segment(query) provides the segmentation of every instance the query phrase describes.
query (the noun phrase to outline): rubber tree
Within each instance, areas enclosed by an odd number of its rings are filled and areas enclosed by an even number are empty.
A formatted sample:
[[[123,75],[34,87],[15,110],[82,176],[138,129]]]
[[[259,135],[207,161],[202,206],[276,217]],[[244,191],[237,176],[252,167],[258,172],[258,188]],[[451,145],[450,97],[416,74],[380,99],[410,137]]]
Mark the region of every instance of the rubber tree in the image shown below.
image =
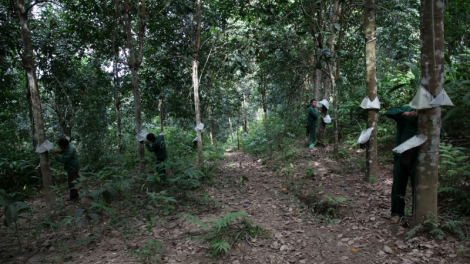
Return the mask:
[[[200,46],[201,34],[201,0],[198,0],[197,3],[198,15],[197,30],[196,51],[193,55],[192,66],[192,78],[194,93],[195,114],[196,120],[196,127],[201,123],[201,118],[199,100],[199,90],[198,67],[198,55]],[[198,162],[201,166],[204,161],[202,143],[202,131],[197,129],[197,135],[198,157]]]
[[[119,73],[120,68],[119,65],[120,57],[119,55],[120,43],[117,42],[118,35],[117,26],[120,15],[120,10],[118,0],[115,0],[115,11],[112,30],[113,30],[112,48],[114,57],[113,64],[113,73],[114,95],[114,103],[116,115],[117,127],[117,135],[119,139],[119,151],[122,156],[124,153],[122,137],[122,123],[121,104],[122,100],[120,80]]]
[[[333,152],[335,156],[337,155],[339,148],[338,128],[337,113],[337,88],[336,81],[339,76],[335,76],[333,67],[334,61],[330,60],[327,64],[327,68],[331,84],[331,89],[333,100],[333,125],[334,143]],[[336,36],[335,29],[338,20],[339,2],[338,0],[334,2],[330,1],[330,30],[332,35],[328,41],[328,47],[330,52],[334,52],[334,44]],[[339,70],[337,70],[337,74],[339,75]],[[339,66],[337,63],[336,67],[339,68]]]
[[[375,19],[375,0],[365,0],[364,21],[365,45],[366,69],[366,79],[367,95],[372,102],[377,96],[376,65],[376,42]],[[367,109],[367,128],[373,128],[366,150],[366,171],[364,180],[369,182],[377,179],[378,175],[377,148],[377,132],[378,110],[374,109]]]
[[[418,125],[418,135],[426,135],[428,139],[424,144],[420,146],[418,152],[415,179],[414,183],[413,222],[414,225],[418,224],[429,217],[437,217],[438,168],[440,135],[441,113],[441,107],[434,107],[432,108],[419,110]],[[421,0],[420,17],[421,61],[420,84],[434,96],[438,95],[443,90],[444,76],[444,54],[445,50],[444,41],[444,27],[443,22],[444,2],[440,0]]]
[[[40,145],[46,140],[46,136],[45,132],[39,91],[37,83],[34,61],[34,55],[32,43],[31,31],[28,24],[28,15],[33,6],[26,7],[24,0],[16,0],[16,4],[20,25],[20,27],[24,50],[22,56],[22,63],[26,73],[27,81],[31,99],[31,103],[38,143]],[[46,212],[50,212],[55,202],[55,195],[51,192],[52,180],[49,165],[48,151],[40,154],[40,163],[44,189]]]
[[[132,23],[130,15],[131,9],[129,5],[129,0],[124,0],[122,4],[122,10],[123,18],[127,40],[128,52],[128,58],[127,63],[132,75],[132,89],[134,97],[135,122],[136,126],[136,132],[137,134],[142,128],[141,97],[139,87],[138,71],[142,63],[143,56],[144,52],[143,48],[146,23],[146,0],[141,0],[140,5],[137,5],[138,15],[137,13],[138,25],[137,33],[138,49],[137,53],[134,46],[134,37],[132,31]],[[144,156],[145,158],[144,145],[139,143],[137,144],[138,152],[138,156],[140,161],[139,166],[139,174],[144,173],[145,169]]]

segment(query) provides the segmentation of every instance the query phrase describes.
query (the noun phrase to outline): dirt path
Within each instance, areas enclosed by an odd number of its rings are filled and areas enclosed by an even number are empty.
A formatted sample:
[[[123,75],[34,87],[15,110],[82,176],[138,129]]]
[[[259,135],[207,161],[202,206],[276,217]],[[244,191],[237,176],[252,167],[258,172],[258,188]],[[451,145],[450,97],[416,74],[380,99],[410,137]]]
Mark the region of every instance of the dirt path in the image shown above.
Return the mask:
[[[236,245],[229,255],[216,261],[195,256],[198,248],[190,243],[177,242],[176,247],[169,248],[164,259],[169,263],[394,263],[470,263],[470,259],[463,249],[468,249],[469,244],[458,242],[454,237],[449,237],[445,240],[435,241],[421,236],[405,241],[409,228],[389,224],[390,193],[392,181],[391,166],[381,166],[381,176],[375,185],[364,183],[360,172],[341,174],[336,173],[342,165],[334,161],[322,158],[329,149],[325,148],[312,152],[305,150],[299,156],[303,158],[292,164],[290,173],[291,180],[287,179],[286,172],[272,164],[269,169],[253,157],[237,152],[229,152],[218,175],[221,185],[207,190],[211,196],[224,204],[224,211],[235,212],[243,209],[251,217],[254,224],[259,225],[271,232],[272,236],[268,238],[260,238]],[[349,199],[335,209],[344,212],[339,215],[340,220],[334,224],[326,219],[320,220],[307,213],[313,209],[298,200],[309,193],[316,193],[336,199],[340,197]],[[243,187],[233,183],[238,180],[245,175],[249,180]],[[307,177],[308,166],[315,168],[315,177]],[[225,212],[220,212],[216,215],[207,215],[199,217],[221,217]],[[297,195],[290,189],[295,189],[297,184]],[[298,187],[306,177],[302,188]],[[462,254],[456,254],[460,247]],[[277,173],[270,169],[278,169]]]
[[[208,195],[223,205],[218,209],[197,210],[193,212],[198,219],[219,218],[231,212],[245,211],[254,225],[259,225],[271,234],[267,237],[246,238],[232,245],[230,253],[215,260],[207,256],[209,246],[199,241],[183,239],[204,232],[196,225],[187,223],[176,217],[166,217],[158,219],[159,224],[149,230],[144,221],[135,221],[133,234],[124,238],[120,233],[107,233],[96,243],[69,248],[53,248],[45,242],[36,245],[33,254],[13,257],[0,263],[63,263],[65,259],[55,262],[50,260],[66,249],[73,256],[65,261],[72,263],[142,263],[130,254],[133,249],[144,248],[144,242],[154,239],[161,242],[165,251],[161,257],[164,263],[189,263],[193,264],[216,263],[371,263],[470,263],[469,244],[461,242],[452,237],[442,240],[432,240],[421,235],[405,242],[409,228],[389,224],[391,177],[391,165],[381,165],[380,177],[376,185],[362,182],[362,172],[348,170],[351,160],[340,163],[327,158],[330,149],[322,148],[315,151],[301,150],[294,162],[284,168],[274,162],[258,162],[257,158],[240,152],[228,152],[216,172],[216,184],[206,189]],[[83,237],[92,236],[90,230],[83,230]],[[323,206],[329,201],[335,201],[329,206]],[[323,212],[323,216],[313,214]],[[8,242],[0,242],[3,246]]]

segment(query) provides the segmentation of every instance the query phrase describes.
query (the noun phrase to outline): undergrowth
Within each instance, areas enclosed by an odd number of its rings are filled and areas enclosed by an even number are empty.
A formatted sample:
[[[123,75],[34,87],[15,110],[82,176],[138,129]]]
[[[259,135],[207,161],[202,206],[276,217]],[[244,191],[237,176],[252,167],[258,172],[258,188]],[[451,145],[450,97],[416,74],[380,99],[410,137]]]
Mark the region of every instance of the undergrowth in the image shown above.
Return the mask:
[[[210,256],[214,259],[223,254],[227,254],[236,242],[247,240],[250,238],[256,238],[257,236],[264,237],[270,236],[270,233],[259,226],[253,226],[248,218],[246,218],[247,214],[243,211],[230,213],[221,218],[217,219],[210,218],[201,220],[189,214],[183,214],[182,219],[187,222],[196,224],[205,230],[196,238],[201,239],[204,243],[208,243],[210,247],[208,254]],[[211,223],[213,224],[207,224],[206,222]]]

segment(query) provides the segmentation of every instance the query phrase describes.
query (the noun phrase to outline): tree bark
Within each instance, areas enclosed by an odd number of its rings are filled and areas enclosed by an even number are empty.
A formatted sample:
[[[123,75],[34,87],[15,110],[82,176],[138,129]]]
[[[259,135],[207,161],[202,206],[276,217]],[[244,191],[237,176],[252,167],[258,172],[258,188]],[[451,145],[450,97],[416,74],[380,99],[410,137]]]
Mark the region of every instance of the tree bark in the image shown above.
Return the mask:
[[[122,122],[121,111],[120,107],[121,105],[120,86],[118,78],[119,78],[118,73],[118,66],[117,59],[118,61],[117,53],[115,53],[114,68],[114,89],[115,97],[114,95],[115,103],[115,107],[117,122],[117,135],[119,139],[119,152],[121,155],[124,154],[122,139]]]
[[[160,119],[160,132],[163,132],[164,130],[164,117],[165,119],[163,104],[163,99],[160,99],[159,102],[159,106],[158,104],[159,109]]]
[[[195,113],[196,121],[196,126],[200,124],[201,122],[199,103],[199,93],[198,70],[198,63],[196,59],[193,59],[192,63],[192,67],[193,71],[192,71],[194,94]],[[201,166],[202,165],[204,161],[202,143],[202,135],[201,130],[197,130],[197,134],[198,142],[197,140],[198,152],[198,162]]]
[[[334,137],[334,141],[333,154],[336,156],[338,154],[339,146],[338,132],[337,111],[337,88],[335,78],[333,72],[333,62],[329,62],[328,64],[329,72],[331,80],[331,84],[333,97],[333,121]]]
[[[329,77],[324,79],[324,98],[330,101],[331,82],[331,78]],[[323,118],[320,122],[319,139],[319,141],[321,144],[325,144],[325,139],[326,123],[323,122]],[[326,116],[328,113],[328,108],[327,110],[324,106],[322,109],[322,116]]]
[[[243,131],[245,134],[248,133],[248,124],[246,114],[246,112],[244,111],[245,113],[243,115]],[[243,93],[243,106],[242,106],[244,110],[245,110],[246,106],[246,100],[245,93]]]
[[[415,225],[430,217],[437,217],[438,164],[439,158],[440,129],[441,121],[441,107],[436,107],[432,108],[419,110],[418,125],[418,134],[422,134],[428,137],[427,141],[419,147],[417,158],[416,172],[414,184],[413,223]],[[421,83],[429,92],[435,96],[439,94],[443,89],[444,75],[444,30],[443,21],[444,3],[440,1],[425,0],[421,0],[420,36],[421,40]]]
[[[124,0],[123,5],[123,15],[125,23],[125,27],[129,52],[128,65],[131,71],[132,75],[132,87],[134,98],[136,133],[137,133],[142,129],[142,125],[141,102],[138,75],[138,71],[142,62],[143,54],[143,41],[145,29],[145,6],[146,2],[145,0],[141,0],[141,4],[140,6],[141,10],[138,14],[138,39],[139,47],[138,56],[139,57],[135,58],[135,54],[131,22],[130,14],[129,0]],[[143,144],[137,143],[138,156],[140,161],[139,166],[139,174],[144,173],[145,169],[144,157],[145,157],[144,147]]]
[[[266,79],[264,74],[262,72],[261,75],[261,95],[262,105],[264,116],[264,120],[266,123],[267,117],[267,110],[266,93],[266,88],[265,83],[266,85]]]
[[[200,46],[201,30],[201,0],[197,1],[198,14],[197,35],[196,52],[193,59],[192,64],[192,77],[194,93],[195,114],[196,120],[196,126],[201,123],[200,109],[199,102],[199,90],[198,67],[198,54]],[[197,134],[198,142],[197,140],[198,152],[198,161],[199,165],[202,165],[204,161],[202,143],[202,131],[198,129]]]
[[[321,99],[320,92],[321,88],[322,72],[320,69],[315,69],[314,84],[314,98],[318,101],[322,100]],[[317,63],[317,57],[315,57],[315,66]],[[328,100],[330,99],[326,98],[324,98]]]
[[[364,26],[366,46],[365,48],[366,58],[366,65],[367,77],[366,81],[367,85],[367,95],[372,102],[377,96],[376,66],[375,41],[376,37],[375,26],[375,0],[365,0],[365,22]],[[377,134],[378,110],[372,109],[367,109],[367,128],[373,128],[368,144],[366,152],[366,170],[364,180],[368,182],[372,182],[378,179],[377,141]]]
[[[31,100],[32,110],[36,127],[36,129],[38,144],[42,144],[46,139],[39,91],[37,84],[35,72],[34,57],[33,49],[32,45],[31,32],[28,26],[28,10],[25,4],[24,0],[16,0],[16,4],[20,23],[21,35],[22,37],[24,50],[22,60],[26,73],[27,81],[31,96]],[[43,180],[45,200],[45,205],[46,212],[50,212],[55,202],[55,195],[51,192],[52,180],[49,165],[48,152],[40,153],[40,158],[41,172]]]
[[[336,14],[339,5],[339,1],[335,1],[334,4],[330,0],[329,28],[332,33],[331,37],[327,40],[327,44],[329,51],[334,52],[335,48],[333,43],[334,43],[336,37],[334,24],[337,23],[338,19]],[[328,71],[328,78],[325,79],[325,83],[324,98],[330,101],[330,89],[332,89],[333,95],[333,112],[336,116],[336,107],[335,109],[336,101],[335,103],[336,97],[335,91],[336,85],[335,78],[333,72],[334,71],[332,62],[327,63]],[[325,136],[326,124],[321,120],[319,140],[321,143],[325,144]],[[334,140],[334,149],[338,150],[337,149],[337,122],[336,117],[332,117],[334,118],[334,131],[335,135]],[[322,116],[326,116],[328,114],[328,110],[322,107]],[[337,151],[334,151],[335,155],[336,155]]]
[[[234,144],[233,136],[233,132],[231,118],[229,117],[230,132],[232,133],[230,133],[232,142],[232,148]]]
[[[114,91],[115,107],[117,122],[117,134],[119,141],[119,152],[122,156],[124,153],[122,138],[122,119],[120,105],[121,107],[121,95],[120,91],[119,70],[118,64],[119,62],[119,49],[116,45],[117,31],[117,25],[120,14],[120,10],[118,0],[115,0],[115,14],[113,28],[113,44],[114,60],[113,64],[114,78]]]
[[[28,105],[29,116],[31,129],[31,138],[32,142],[33,150],[35,150],[37,146],[37,138],[36,134],[34,118],[32,106],[31,93],[29,86],[29,83],[27,77],[27,73],[26,76],[26,97]]]

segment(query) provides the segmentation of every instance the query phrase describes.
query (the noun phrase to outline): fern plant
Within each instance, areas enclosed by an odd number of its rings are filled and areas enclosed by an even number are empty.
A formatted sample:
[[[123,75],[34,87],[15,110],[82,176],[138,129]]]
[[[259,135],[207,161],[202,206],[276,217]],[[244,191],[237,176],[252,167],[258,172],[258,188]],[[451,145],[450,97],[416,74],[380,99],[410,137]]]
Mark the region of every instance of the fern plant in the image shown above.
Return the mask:
[[[466,235],[462,228],[465,222],[458,219],[451,219],[439,218],[431,214],[428,218],[421,223],[412,228],[408,233],[406,239],[410,239],[420,232],[428,232],[432,236],[438,239],[442,239],[448,234],[455,236],[462,240],[466,239]]]
[[[203,220],[188,214],[183,214],[181,217],[184,221],[195,224],[207,230],[201,237],[204,242],[209,243],[210,247],[208,255],[215,258],[223,254],[227,254],[231,248],[231,245],[236,242],[246,238],[248,236],[264,235],[266,236],[270,234],[258,226],[253,226],[248,219],[246,219],[247,214],[243,211],[238,212],[230,213],[221,218],[217,219],[210,218]],[[212,225],[206,224],[206,222],[212,222]],[[241,223],[236,221],[242,219]]]
[[[440,185],[439,192],[443,195],[449,197],[453,197],[457,206],[462,213],[466,213],[470,212],[470,189],[467,183],[470,181],[470,166],[469,162],[470,156],[465,154],[467,149],[460,147],[455,147],[449,143],[441,142],[440,147],[439,179]]]

